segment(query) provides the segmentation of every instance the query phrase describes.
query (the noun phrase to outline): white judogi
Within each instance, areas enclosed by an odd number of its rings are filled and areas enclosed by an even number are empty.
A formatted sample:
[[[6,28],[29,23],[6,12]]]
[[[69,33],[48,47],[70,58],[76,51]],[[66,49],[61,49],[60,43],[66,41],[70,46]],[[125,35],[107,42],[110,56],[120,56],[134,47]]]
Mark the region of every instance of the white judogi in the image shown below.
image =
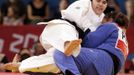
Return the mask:
[[[48,52],[45,54],[44,54],[37,56],[33,56],[22,61],[20,66],[19,69],[20,72],[32,71],[33,72],[39,72],[37,69],[38,68],[40,67],[44,67],[45,64],[46,68],[49,68],[46,70],[44,70],[44,72],[48,72],[52,70],[54,68],[50,68],[52,67],[50,66],[54,64],[54,61],[52,56],[54,49],[54,48],[50,48]],[[53,72],[55,72],[59,71],[57,70],[55,71]],[[35,68],[34,69],[34,70],[31,69]],[[41,72],[43,71],[40,71],[40,73]]]
[[[78,26],[80,28],[84,31],[89,28],[91,31],[95,31],[97,27],[101,24],[103,17],[104,19],[104,15],[103,12],[100,16],[95,14],[95,13],[92,8],[91,1],[89,0],[79,0],[81,1],[77,1],[75,2],[71,5],[65,10],[61,11],[62,15],[63,20],[64,19],[67,19],[76,23]]]
[[[47,53],[43,55],[34,57],[31,57],[23,61],[22,62],[19,68],[19,71],[21,72],[30,71],[26,69],[28,69],[37,68],[43,66],[52,65],[54,64],[53,55],[54,50],[57,49],[64,53],[64,43],[67,41],[75,40],[78,39],[78,34],[74,26],[67,22],[63,20],[53,20],[49,22],[48,21],[47,25],[43,31],[40,37],[40,41],[45,49],[47,50]],[[84,31],[88,28],[92,31],[96,30],[96,29],[100,24],[104,16],[104,14],[97,16],[93,11],[90,0],[79,0],[70,5],[67,9],[62,11],[62,17],[63,19],[67,19],[74,22]],[[78,50],[74,50],[73,55],[76,56],[79,54],[79,50],[77,49]],[[38,68],[36,71],[37,72]],[[47,69],[49,69],[48,67]]]
[[[67,41],[77,40],[78,39],[78,35],[77,31],[74,26],[67,22],[68,21],[60,20],[53,20],[47,23],[49,24],[47,25],[46,26],[42,33],[40,37],[40,40],[43,46],[47,51],[48,49],[47,50],[46,45],[50,44],[50,45],[64,53],[64,43]]]
[[[47,24],[40,37],[40,40],[43,46],[47,52],[46,54],[43,54],[39,56],[34,56],[22,61],[20,66],[19,69],[20,72],[30,71],[37,72],[42,72],[42,70],[37,69],[40,67],[44,67],[45,71],[44,69],[44,72],[52,72],[57,73],[59,71],[55,64],[54,63],[53,54],[55,49],[59,50],[64,53],[65,49],[64,51],[64,43],[67,41],[77,40],[78,38],[78,34],[74,26],[67,22],[63,20],[53,20],[47,23]],[[78,55],[80,51],[77,48],[75,51],[74,49],[73,55],[76,56]]]

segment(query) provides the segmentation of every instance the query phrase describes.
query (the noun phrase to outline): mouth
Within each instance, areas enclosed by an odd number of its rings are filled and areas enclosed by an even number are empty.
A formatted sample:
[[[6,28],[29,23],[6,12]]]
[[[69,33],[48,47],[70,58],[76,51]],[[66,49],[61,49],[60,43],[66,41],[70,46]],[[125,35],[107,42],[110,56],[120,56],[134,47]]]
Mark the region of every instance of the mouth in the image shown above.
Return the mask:
[[[103,10],[103,8],[97,7],[97,11],[102,12]]]

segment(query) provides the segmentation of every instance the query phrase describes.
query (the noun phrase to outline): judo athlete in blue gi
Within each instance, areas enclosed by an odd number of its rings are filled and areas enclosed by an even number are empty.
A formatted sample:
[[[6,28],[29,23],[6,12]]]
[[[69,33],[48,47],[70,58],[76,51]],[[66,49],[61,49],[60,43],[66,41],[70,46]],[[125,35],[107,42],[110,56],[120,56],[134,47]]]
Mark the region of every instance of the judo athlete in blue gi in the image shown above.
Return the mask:
[[[125,31],[127,26],[128,21],[126,17],[126,16],[121,13],[117,13],[119,14],[116,14],[113,20],[115,22],[105,23],[98,27],[96,31],[88,33],[85,37],[83,41],[83,46],[85,46],[81,48],[81,51],[80,54],[76,57],[63,55],[65,54],[57,50],[55,51],[54,56],[55,62],[59,69],[66,75],[116,75],[120,70],[122,66],[123,66],[128,53],[128,45],[126,40]]]

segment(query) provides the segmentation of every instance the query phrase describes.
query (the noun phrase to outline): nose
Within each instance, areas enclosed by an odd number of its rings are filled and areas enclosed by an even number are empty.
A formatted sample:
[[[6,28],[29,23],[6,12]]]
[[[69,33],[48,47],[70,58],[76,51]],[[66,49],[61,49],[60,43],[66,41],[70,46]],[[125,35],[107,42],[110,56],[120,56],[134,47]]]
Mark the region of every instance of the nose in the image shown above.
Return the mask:
[[[99,4],[98,2],[98,7],[102,7],[103,5],[103,3],[101,1]]]
[[[100,3],[101,7],[102,6],[106,4],[106,3],[107,2],[103,1],[101,2]]]

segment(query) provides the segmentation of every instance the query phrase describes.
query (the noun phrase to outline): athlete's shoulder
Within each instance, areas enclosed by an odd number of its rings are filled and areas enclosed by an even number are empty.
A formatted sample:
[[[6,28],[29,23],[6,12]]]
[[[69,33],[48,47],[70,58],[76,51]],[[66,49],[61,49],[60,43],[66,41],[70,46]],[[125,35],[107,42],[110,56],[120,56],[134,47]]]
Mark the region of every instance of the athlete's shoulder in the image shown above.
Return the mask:
[[[107,22],[109,23],[105,23],[99,26],[98,28],[103,28],[112,30],[116,30],[114,29],[118,30],[118,25],[116,23],[112,22]]]

